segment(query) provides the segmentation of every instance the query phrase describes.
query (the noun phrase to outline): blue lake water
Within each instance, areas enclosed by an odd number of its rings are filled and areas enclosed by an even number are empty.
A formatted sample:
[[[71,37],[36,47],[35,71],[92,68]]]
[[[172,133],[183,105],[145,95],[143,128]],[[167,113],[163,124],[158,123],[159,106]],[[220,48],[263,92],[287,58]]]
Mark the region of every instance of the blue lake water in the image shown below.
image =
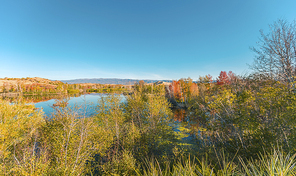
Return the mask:
[[[87,113],[84,115],[90,116],[94,114],[95,112],[95,108],[98,104],[98,100],[102,97],[107,96],[107,94],[95,93],[91,93],[93,94],[85,94],[78,97],[72,97],[68,98],[68,103],[67,107],[72,107],[70,108],[79,107],[80,114],[81,113]],[[42,109],[45,114],[45,115],[50,116],[53,111],[54,111],[53,106],[56,102],[55,98],[47,101],[35,103],[35,107],[39,109]],[[118,95],[121,97],[122,101],[125,101],[125,96],[122,95]]]

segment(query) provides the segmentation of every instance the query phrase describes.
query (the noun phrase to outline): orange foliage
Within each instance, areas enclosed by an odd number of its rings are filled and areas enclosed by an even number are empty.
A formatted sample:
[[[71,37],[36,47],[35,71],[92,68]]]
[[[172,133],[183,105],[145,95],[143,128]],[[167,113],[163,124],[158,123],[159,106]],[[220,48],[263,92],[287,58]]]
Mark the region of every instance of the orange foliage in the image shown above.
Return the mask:
[[[195,96],[199,95],[199,91],[198,87],[196,83],[192,83],[190,87],[190,91],[191,95]]]
[[[174,112],[174,120],[177,121],[181,122],[185,120],[186,115],[186,111],[183,109],[176,109]]]
[[[171,85],[169,86],[170,92],[172,92],[174,97],[177,99],[181,99],[181,89],[180,88],[181,86],[179,81],[173,81]]]

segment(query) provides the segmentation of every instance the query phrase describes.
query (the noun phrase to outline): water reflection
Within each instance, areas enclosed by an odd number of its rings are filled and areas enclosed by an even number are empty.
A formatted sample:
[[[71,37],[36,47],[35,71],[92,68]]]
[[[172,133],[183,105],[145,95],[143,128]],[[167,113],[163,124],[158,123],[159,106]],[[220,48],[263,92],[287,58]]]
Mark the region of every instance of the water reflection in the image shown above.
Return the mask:
[[[44,111],[45,115],[50,115],[53,111],[54,113],[54,108],[52,107],[57,104],[57,100],[60,101],[67,101],[67,107],[75,108],[77,109],[86,116],[90,116],[94,114],[96,111],[95,112],[95,108],[98,104],[98,101],[101,97],[106,96],[107,96],[107,94],[99,93],[91,93],[89,94],[77,94],[71,97],[61,97],[57,99],[51,99],[47,101],[43,101],[35,103],[34,103],[36,108],[42,109]],[[124,100],[125,102],[125,97],[122,95],[120,95],[123,102]]]
[[[174,116],[174,120],[179,122],[183,122],[186,121],[187,114],[185,109],[175,109],[173,110]]]
[[[53,107],[59,103],[56,102],[63,101],[67,101],[67,103],[66,103],[68,107],[78,107],[83,108],[85,112],[86,110],[88,115],[93,115],[95,112],[95,108],[98,104],[98,99],[102,97],[102,96],[106,96],[109,94],[101,93],[92,93],[82,94],[79,93],[75,94],[54,94],[32,95],[25,95],[17,97],[12,97],[8,99],[12,102],[18,101],[16,100],[21,100],[27,103],[32,103],[34,104],[36,108],[41,109],[44,111],[45,115],[49,115],[54,111]],[[175,122],[180,123],[188,123],[187,112],[185,109],[173,109],[174,119]],[[122,101],[126,100],[124,95],[120,94],[118,94],[122,97]]]
[[[25,95],[23,96],[23,100],[25,100],[25,102],[32,103],[36,103],[43,102],[53,99],[59,100],[61,101],[68,98],[73,97],[78,97],[82,95],[80,94],[66,94],[68,95],[62,94],[49,94],[45,95]]]
[[[41,95],[24,95],[12,97],[3,97],[3,99],[5,99],[11,102],[22,101],[26,103],[37,103],[52,100],[52,99],[61,100],[72,97],[78,97],[82,95],[83,94],[43,94]]]

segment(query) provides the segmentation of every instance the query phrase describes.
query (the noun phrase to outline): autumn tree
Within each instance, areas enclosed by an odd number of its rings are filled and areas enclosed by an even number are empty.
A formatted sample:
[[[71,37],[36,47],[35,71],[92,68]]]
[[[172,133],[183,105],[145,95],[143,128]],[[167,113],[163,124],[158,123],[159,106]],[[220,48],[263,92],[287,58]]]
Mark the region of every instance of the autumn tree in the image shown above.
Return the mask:
[[[255,71],[260,74],[268,77],[268,78],[286,82],[287,83],[291,83],[295,81],[296,71],[295,72],[296,64],[296,22],[289,23],[285,20],[280,19],[269,26],[269,33],[264,33],[263,30],[260,30],[261,37],[258,43],[258,47],[252,47],[251,50],[255,52],[256,56],[254,60],[254,64],[250,67]]]
[[[171,85],[170,84],[169,89],[175,99],[180,100],[181,98],[181,88],[180,90],[181,86],[180,81],[173,81]]]
[[[190,92],[192,96],[198,96],[199,92],[199,91],[198,87],[196,83],[192,83],[190,87]]]
[[[229,71],[228,74],[228,76],[230,83],[233,83],[237,81],[238,80],[238,76],[236,75],[231,71]]]
[[[228,84],[229,83],[229,79],[226,71],[221,71],[219,76],[217,80],[217,85],[221,85]]]
[[[209,73],[208,75],[202,76],[199,77],[199,82],[202,83],[210,83],[214,80],[212,80],[212,77]]]
[[[143,80],[140,80],[139,83],[140,87],[143,87],[145,83]]]

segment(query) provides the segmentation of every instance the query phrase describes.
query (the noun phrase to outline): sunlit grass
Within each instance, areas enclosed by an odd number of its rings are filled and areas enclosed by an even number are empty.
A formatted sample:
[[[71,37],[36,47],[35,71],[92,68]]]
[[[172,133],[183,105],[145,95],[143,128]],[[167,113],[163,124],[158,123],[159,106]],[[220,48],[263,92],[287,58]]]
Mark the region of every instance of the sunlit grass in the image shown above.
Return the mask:
[[[145,165],[143,171],[143,175],[147,176],[180,176],[178,175],[187,176],[233,176],[237,175],[246,176],[291,176],[296,175],[296,161],[295,159],[296,155],[286,154],[282,151],[278,149],[274,149],[274,151],[269,153],[267,152],[259,155],[259,160],[250,160],[244,161],[244,158],[238,157],[239,161],[237,164],[234,160],[234,158],[230,158],[222,152],[217,157],[218,163],[211,163],[208,158],[209,157],[204,157],[200,160],[194,157],[180,157],[173,161],[168,161],[164,163],[160,163],[157,159],[145,160]],[[137,175],[142,175],[140,173]]]
[[[269,153],[267,153],[259,154],[259,159],[257,160],[249,160],[245,162],[242,158],[239,158],[244,170],[245,175],[252,176],[287,176],[296,175],[296,167],[295,169],[296,162],[295,160],[296,154],[292,155],[290,153],[286,154],[282,151],[278,149],[274,149],[274,151]]]

